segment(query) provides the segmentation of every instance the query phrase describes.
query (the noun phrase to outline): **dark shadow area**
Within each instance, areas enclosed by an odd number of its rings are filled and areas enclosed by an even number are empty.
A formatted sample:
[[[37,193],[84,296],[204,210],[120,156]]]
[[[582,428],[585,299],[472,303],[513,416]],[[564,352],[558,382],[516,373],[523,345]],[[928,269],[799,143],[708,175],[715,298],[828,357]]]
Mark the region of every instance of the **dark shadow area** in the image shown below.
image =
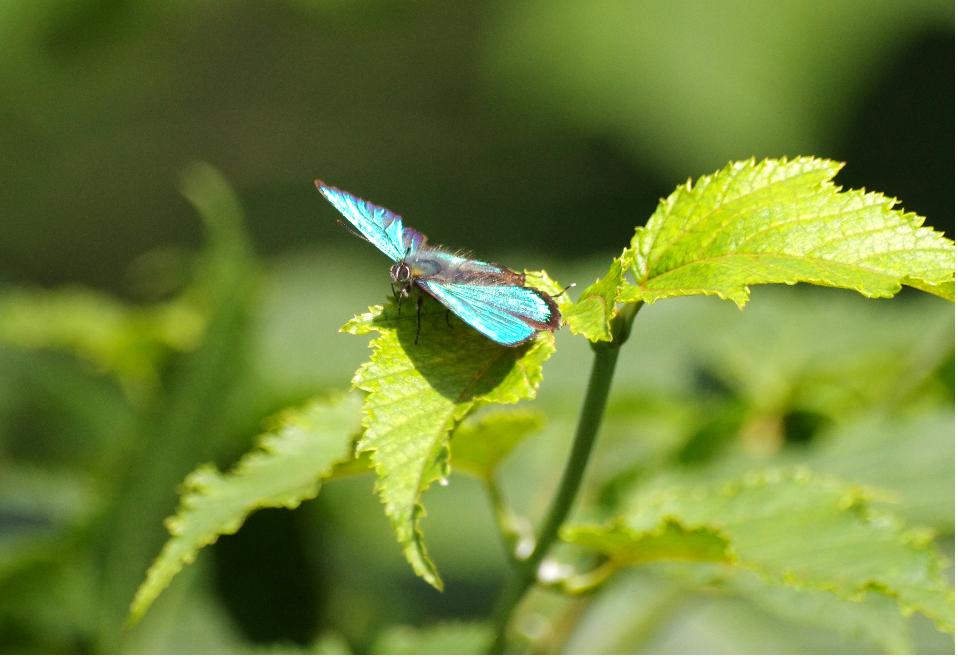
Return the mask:
[[[913,38],[902,44],[898,54],[892,57],[868,93],[860,98],[857,110],[851,115],[838,151],[849,164],[839,177],[839,183],[846,187],[880,190],[901,200],[904,208],[926,217],[926,224],[944,232],[952,240],[955,235],[954,208],[955,173],[954,164],[955,125],[954,99],[955,95],[955,33],[934,31]]]
[[[439,394],[456,402],[483,395],[494,389],[512,370],[515,363],[530,349],[531,341],[515,347],[506,347],[493,342],[452,314],[447,315],[445,307],[428,295],[422,294],[418,345],[416,341],[417,327],[416,291],[398,309],[394,303],[386,304],[382,318],[376,324],[396,328],[399,343],[417,370]]]
[[[213,546],[216,587],[226,608],[251,641],[262,643],[289,641],[305,645],[316,637],[320,617],[321,595],[326,588],[305,550],[311,543],[305,540],[303,524],[308,512],[301,508],[296,510],[268,509],[258,511],[251,515],[237,534],[221,537]]]

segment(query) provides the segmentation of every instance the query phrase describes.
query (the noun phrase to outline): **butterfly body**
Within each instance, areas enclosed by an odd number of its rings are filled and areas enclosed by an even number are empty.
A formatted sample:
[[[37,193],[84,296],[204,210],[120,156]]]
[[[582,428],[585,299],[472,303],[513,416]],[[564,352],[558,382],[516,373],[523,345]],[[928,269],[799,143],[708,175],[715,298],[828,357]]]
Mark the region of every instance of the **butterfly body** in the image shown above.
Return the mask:
[[[317,180],[316,187],[361,234],[394,261],[389,273],[398,299],[408,296],[413,286],[434,298],[465,322],[487,337],[503,345],[514,346],[527,341],[540,331],[558,329],[560,314],[553,299],[540,291],[525,285],[525,275],[497,264],[473,259],[427,243],[427,239],[423,234],[404,226],[399,215]]]

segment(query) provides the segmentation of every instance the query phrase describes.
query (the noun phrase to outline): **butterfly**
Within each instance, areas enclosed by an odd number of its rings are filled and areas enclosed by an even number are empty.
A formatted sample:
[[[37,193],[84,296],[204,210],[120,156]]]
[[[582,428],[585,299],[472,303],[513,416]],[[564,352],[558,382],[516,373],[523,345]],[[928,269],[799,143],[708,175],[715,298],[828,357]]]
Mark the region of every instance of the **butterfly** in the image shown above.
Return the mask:
[[[466,323],[490,339],[504,346],[515,346],[526,342],[540,331],[558,329],[561,316],[553,298],[539,290],[525,286],[525,275],[497,264],[473,259],[427,243],[426,236],[412,228],[404,227],[402,218],[397,214],[316,179],[316,187],[324,196],[363,237],[395,262],[390,269],[393,291],[398,303],[408,296],[414,287],[437,300]],[[417,297],[417,321],[416,344],[419,337],[422,294]]]

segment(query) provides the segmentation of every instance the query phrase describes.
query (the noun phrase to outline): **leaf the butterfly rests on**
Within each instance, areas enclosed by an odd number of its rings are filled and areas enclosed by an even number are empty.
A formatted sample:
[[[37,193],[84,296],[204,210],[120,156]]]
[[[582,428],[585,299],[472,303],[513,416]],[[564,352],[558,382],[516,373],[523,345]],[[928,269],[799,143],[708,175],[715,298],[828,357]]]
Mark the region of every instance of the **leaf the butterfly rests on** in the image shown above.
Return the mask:
[[[433,482],[447,477],[449,470],[450,433],[469,412],[484,404],[510,404],[534,397],[542,376],[542,366],[555,350],[555,337],[546,331],[516,349],[501,345],[457,324],[448,328],[438,304],[429,301],[421,319],[429,339],[413,347],[416,318],[398,313],[395,304],[374,307],[347,323],[341,331],[359,335],[375,332],[380,334],[370,342],[372,356],[354,375],[353,386],[368,393],[363,404],[363,435],[357,451],[369,453],[377,475],[376,489],[406,557],[416,573],[438,589],[442,584],[427,552],[419,521],[425,512],[420,499]]]
[[[390,271],[400,299],[408,294],[413,285],[434,298],[472,327],[493,341],[506,346],[516,346],[529,340],[539,332],[558,329],[561,316],[555,301],[542,291],[526,285],[524,275],[497,264],[464,257],[427,244],[426,236],[410,228],[404,228],[402,218],[397,214],[317,180],[316,187],[363,236],[396,263]]]

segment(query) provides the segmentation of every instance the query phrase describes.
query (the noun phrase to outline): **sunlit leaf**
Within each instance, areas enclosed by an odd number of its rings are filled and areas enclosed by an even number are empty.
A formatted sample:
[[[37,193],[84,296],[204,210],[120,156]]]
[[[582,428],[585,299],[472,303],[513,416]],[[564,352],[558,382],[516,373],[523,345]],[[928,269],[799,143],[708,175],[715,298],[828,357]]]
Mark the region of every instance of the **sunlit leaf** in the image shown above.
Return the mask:
[[[401,314],[394,304],[374,307],[347,323],[342,330],[356,334],[379,332],[379,336],[371,341],[372,358],[357,370],[352,385],[369,393],[363,406],[365,432],[357,449],[369,452],[378,477],[376,487],[403,551],[416,573],[438,589],[442,586],[436,570],[428,556],[418,522],[425,511],[420,503],[421,494],[434,482],[447,476],[449,469],[449,434],[468,412],[484,402],[508,404],[533,397],[542,378],[541,367],[554,351],[554,336],[546,331],[522,347],[504,347],[486,338],[457,319],[446,325],[446,312],[439,304],[427,299],[422,309],[420,337],[416,344],[417,320],[415,307],[403,308]]]
[[[611,323],[616,311],[616,303],[625,282],[625,274],[628,267],[628,250],[619,257],[614,259],[607,273],[584,290],[575,303],[564,312],[564,317],[571,332],[582,335],[591,341],[612,341]]]
[[[171,537],[149,570],[131,605],[130,616],[134,621],[142,616],[156,598],[182,568],[193,561],[200,549],[215,542],[220,535],[236,533],[250,513],[259,508],[293,508],[318,494],[322,480],[330,474],[337,463],[348,458],[359,420],[359,399],[354,395],[347,395],[330,400],[318,400],[300,409],[286,412],[278,421],[276,427],[259,438],[255,449],[245,455],[229,473],[223,475],[212,465],[202,466],[189,475],[182,486],[180,508],[167,522]]]
[[[645,226],[638,228],[631,244],[635,285],[626,286],[619,300],[652,302],[669,297],[697,294],[713,294],[742,306],[748,301],[750,284],[803,282],[855,290],[867,297],[891,297],[905,284],[954,300],[954,243],[923,224],[923,218],[894,208],[897,200],[862,190],[841,191],[831,181],[842,165],[810,157],[791,159],[734,162],[718,172],[682,186],[661,203]]]
[[[801,471],[771,471],[753,475],[718,486],[695,487],[689,486],[641,493],[629,502],[623,514],[607,525],[586,525],[565,527],[562,538],[601,552],[618,564],[644,563],[652,559],[717,561],[715,550],[697,558],[692,544],[668,526],[679,523],[683,532],[700,531],[713,542],[727,541],[724,564],[760,574],[771,583],[805,590],[826,591],[848,601],[859,601],[870,592],[893,598],[904,614],[918,611],[934,621],[941,631],[952,631],[954,624],[954,595],[945,577],[943,560],[926,533],[905,529],[893,518],[877,511],[864,489]],[[653,542],[664,531],[678,540]],[[702,534],[694,534],[697,541],[705,540]],[[657,549],[647,549],[651,540]]]
[[[554,280],[543,270],[525,270],[524,272],[526,285],[540,290],[554,297],[561,311],[564,315],[571,302],[567,289]]]

